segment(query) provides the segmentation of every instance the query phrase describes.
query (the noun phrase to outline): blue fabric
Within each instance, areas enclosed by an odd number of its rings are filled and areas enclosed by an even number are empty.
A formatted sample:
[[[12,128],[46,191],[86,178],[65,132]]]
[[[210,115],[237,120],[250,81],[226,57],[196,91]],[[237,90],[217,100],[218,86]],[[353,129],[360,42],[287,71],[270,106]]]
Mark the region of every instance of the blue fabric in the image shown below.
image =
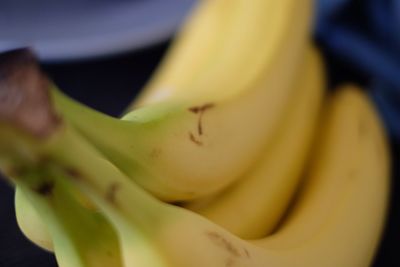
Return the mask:
[[[399,101],[389,96],[385,95],[385,90],[382,90],[385,86],[378,85],[373,87],[375,89],[370,92],[372,97],[380,111],[382,116],[387,123],[393,122],[390,126],[391,131],[394,136],[400,136],[400,123],[398,123],[400,116],[400,110],[398,109],[399,105]]]
[[[319,0],[319,2],[317,2],[317,11],[318,19],[319,21],[323,21],[330,17],[339,11],[345,5],[348,0]]]
[[[364,77],[369,93],[379,110],[389,131],[395,142],[400,143],[400,0],[318,0],[316,36],[324,50],[334,57],[338,58],[354,71]],[[347,71],[343,69],[338,71]]]

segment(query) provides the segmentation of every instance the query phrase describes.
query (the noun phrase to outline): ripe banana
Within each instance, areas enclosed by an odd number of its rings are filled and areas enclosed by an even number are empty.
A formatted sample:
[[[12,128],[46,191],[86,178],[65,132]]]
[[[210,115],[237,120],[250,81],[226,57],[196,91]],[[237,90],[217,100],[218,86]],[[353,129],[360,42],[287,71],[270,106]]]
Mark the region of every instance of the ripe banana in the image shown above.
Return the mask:
[[[151,79],[142,91],[140,98],[136,100],[133,106],[145,105],[158,102],[173,95],[171,91],[177,88],[185,88],[210,66],[218,54],[223,48],[222,44],[228,28],[237,9],[237,0],[228,1],[224,0],[204,0],[198,2],[194,8],[189,14],[178,33],[174,38],[172,43],[162,61],[157,68]]]
[[[208,68],[213,61],[213,72],[207,71],[208,77],[213,74],[215,79],[219,79],[222,71],[228,73],[225,67],[219,63],[217,55],[222,55],[229,61],[231,57],[238,61],[247,59],[254,49],[260,50],[251,67],[247,70],[254,69],[254,73],[245,75],[240,71],[244,77],[254,77],[266,75],[269,80],[265,86],[250,84],[248,88],[254,87],[253,91],[247,98],[247,103],[243,101],[237,105],[233,103],[227,103],[225,111],[221,108],[214,120],[215,129],[219,129],[215,134],[215,138],[210,136],[210,133],[204,133],[204,138],[209,139],[210,144],[203,147],[199,150],[199,142],[193,134],[188,137],[197,144],[187,143],[186,133],[182,133],[180,137],[174,132],[172,138],[178,141],[177,145],[171,144],[168,136],[157,148],[157,142],[148,141],[144,143],[136,137],[132,138],[135,134],[135,125],[121,137],[119,132],[113,139],[113,134],[104,129],[104,135],[95,137],[101,141],[112,142],[103,144],[103,149],[116,148],[118,151],[111,151],[111,157],[123,165],[124,169],[134,177],[142,177],[141,173],[145,173],[148,178],[141,182],[147,185],[162,198],[171,200],[192,198],[198,195],[192,190],[199,190],[199,194],[208,193],[208,190],[216,191],[225,186],[232,180],[240,177],[240,173],[236,174],[234,170],[226,169],[230,161],[227,157],[223,156],[227,151],[234,151],[238,149],[242,153],[228,153],[232,155],[240,155],[240,158],[235,158],[231,160],[240,161],[236,166],[244,171],[245,167],[249,165],[254,157],[247,155],[246,150],[238,148],[237,144],[246,145],[242,142],[237,143],[233,137],[229,142],[219,142],[217,139],[229,141],[224,135],[232,136],[228,131],[237,131],[237,122],[243,118],[254,127],[259,125],[255,115],[268,107],[268,117],[263,125],[271,129],[265,129],[267,137],[274,134],[274,127],[270,127],[268,121],[271,116],[275,122],[270,125],[278,123],[278,117],[282,117],[287,112],[283,110],[287,100],[280,101],[278,98],[270,97],[274,92],[283,93],[281,97],[289,99],[289,87],[284,82],[290,83],[291,71],[286,70],[285,64],[291,64],[295,69],[297,54],[293,59],[288,56],[277,57],[271,51],[277,51],[278,55],[286,53],[283,49],[286,45],[279,46],[279,41],[283,43],[292,36],[291,31],[297,31],[293,36],[293,40],[285,43],[295,46],[289,50],[294,52],[302,50],[302,45],[305,41],[307,23],[309,23],[310,3],[304,4],[292,19],[290,15],[296,11],[294,1],[284,1],[277,9],[272,1],[255,2],[252,6],[242,1],[229,2],[224,0],[206,1],[199,4],[199,8],[195,10],[193,17],[184,28],[160,69],[144,91],[144,96],[137,102],[146,104],[161,100],[160,95],[167,88],[179,91],[168,92],[168,100],[181,97],[184,89],[194,80],[193,75],[201,72],[198,68],[202,67],[202,73],[206,68],[205,62],[199,62],[208,58]],[[18,216],[21,228],[28,237],[37,244],[51,250],[50,241],[45,235],[37,235],[39,231],[32,231],[23,220],[27,220],[31,226],[33,221],[38,228],[41,224],[34,215],[28,216],[26,211],[20,209],[30,210],[30,206],[18,205],[18,201],[16,206],[18,213],[23,213],[24,217]],[[246,25],[250,24],[245,22],[260,23],[255,20],[261,15],[264,19],[269,18],[270,13],[276,14],[273,21],[278,23],[277,27],[271,27],[271,32],[263,34],[258,32],[244,34],[240,32],[248,30],[242,28],[239,32],[233,25],[241,24]],[[101,118],[101,122],[95,125],[91,123],[93,117],[93,122],[100,121],[94,116],[84,120],[85,113],[91,114],[92,112],[85,109],[81,110],[76,107],[76,113],[70,112],[73,121],[83,125],[83,132],[100,129],[105,119],[104,127],[110,129],[118,128],[123,133],[125,125],[108,128],[107,119]],[[202,116],[204,111],[198,111],[197,118],[189,115],[187,129],[192,129],[197,119],[197,132],[203,136]],[[238,133],[238,137],[242,138],[246,142],[254,140],[253,144],[249,147],[251,151],[259,150],[263,142],[257,142],[252,135],[248,138],[242,133]],[[137,153],[136,148],[132,151],[132,140],[138,139],[138,143],[148,145],[141,153]],[[145,138],[161,139],[156,135],[147,133],[153,131],[152,127],[140,134]],[[183,171],[180,176],[176,174],[174,169],[167,177],[162,177],[171,166],[177,166],[177,172]],[[258,39],[261,35],[265,38],[272,38],[275,34],[279,37],[264,44]],[[230,127],[225,129],[225,134],[219,133],[221,119]],[[259,73],[256,72],[257,60],[265,58],[265,66],[259,66]],[[296,17],[300,18],[296,27],[292,27],[287,23]],[[251,8],[259,12],[263,9],[261,5],[267,5],[263,14],[259,13],[253,14],[246,8]],[[222,90],[218,90],[209,97],[217,100],[224,97],[218,94]],[[283,8],[288,9],[287,16],[281,17],[279,10]],[[204,88],[212,88],[218,85],[211,82],[209,85],[203,83]],[[203,90],[200,85],[196,85],[188,88],[199,91]],[[252,98],[258,98],[258,106],[252,107]],[[175,165],[170,164],[171,155],[178,161]],[[277,63],[276,71],[272,70],[275,61],[281,62],[281,68]],[[241,105],[250,112],[240,114]],[[177,124],[178,129],[181,133],[186,126]],[[159,166],[156,174],[152,173],[154,164]],[[190,155],[194,156],[193,162],[185,155],[186,151]],[[237,98],[249,93],[239,91]],[[246,40],[237,40],[238,36],[247,36]],[[237,53],[234,47],[241,47],[242,53]],[[233,87],[226,83],[225,88],[240,88],[236,86]],[[274,100],[272,105],[267,105],[269,99]],[[278,110],[273,108],[273,104],[279,104]],[[263,27],[257,26],[255,29],[264,31]],[[127,116],[135,116],[141,112],[136,112]],[[186,181],[180,182],[178,177],[183,177]],[[265,90],[266,101],[261,97]],[[279,86],[279,79],[283,80],[283,85]],[[183,151],[174,151],[179,147],[183,148]],[[45,233],[45,226],[39,228]],[[255,117],[250,121],[246,116]],[[23,198],[22,194],[18,194],[18,199]],[[242,10],[241,5],[249,6]],[[269,90],[268,84],[275,90]],[[233,102],[229,98],[224,102]],[[244,124],[239,129],[246,129]],[[282,32],[274,32],[281,28]],[[190,90],[191,95],[197,93]],[[225,158],[227,163],[220,161]],[[221,40],[226,35],[226,41]],[[265,143],[269,138],[263,138]],[[170,132],[174,128],[165,130]],[[150,121],[145,124],[155,123]],[[204,39],[201,43],[198,39]],[[257,81],[261,78],[253,78]],[[196,113],[196,107],[192,112]],[[259,131],[251,131],[255,134]],[[201,188],[197,182],[201,182]],[[215,77],[214,72],[219,74]],[[204,80],[209,82],[210,78]],[[246,130],[250,132],[251,127]],[[225,112],[230,113],[225,116]],[[140,158],[135,160],[135,156]],[[184,188],[179,188],[182,184]],[[169,196],[164,196],[165,192]],[[286,86],[287,90],[282,89]],[[261,105],[265,107],[260,109]],[[131,155],[136,153],[140,155]]]
[[[222,192],[210,197],[202,198],[185,204],[184,207],[193,210],[242,238],[253,239],[265,236],[274,229],[286,210],[302,174],[313,138],[319,112],[323,98],[325,85],[324,68],[318,51],[314,48],[309,49],[304,66],[299,71],[295,90],[291,104],[291,109],[284,119],[284,123],[280,128],[274,144],[266,148],[263,156],[238,182],[232,185]]]
[[[299,67],[304,56],[309,35],[312,6],[311,0],[301,2],[293,0],[272,1],[256,0],[251,2],[240,0],[233,2],[234,14],[228,29],[224,29],[224,41],[220,43],[222,49],[213,59],[213,63],[194,81],[183,88],[165,85],[157,89],[173,88],[163,100],[132,111],[125,115],[122,120],[113,119],[76,103],[64,96],[56,89],[52,91],[58,110],[67,117],[80,132],[125,173],[148,191],[165,201],[177,201],[193,199],[219,191],[238,179],[257,159],[275,134],[281,119],[287,112],[287,105],[294,89],[293,85],[295,73]],[[140,104],[160,93],[155,89],[141,99]],[[264,115],[261,124],[260,113]]]
[[[310,236],[316,233],[317,239],[321,239],[325,232],[324,228],[335,229],[331,237],[331,244],[346,249],[346,244],[351,245],[353,250],[348,250],[349,256],[349,261],[354,257],[365,264],[356,264],[357,260],[352,266],[367,266],[372,259],[373,253],[380,238],[389,199],[390,165],[388,146],[382,124],[372,103],[366,94],[355,86],[348,85],[340,88],[332,97],[325,112],[325,121],[320,134],[324,137],[319,139],[315,145],[312,162],[308,176],[315,177],[304,182],[299,191],[296,208],[289,212],[287,217],[277,234],[268,238],[267,244],[275,249],[291,248],[302,242],[312,242]],[[344,240],[338,233],[341,229],[345,229],[346,225],[353,225],[344,234],[349,235]],[[357,254],[357,247],[365,249],[366,253],[362,256]],[[341,266],[339,259],[335,259],[337,266]],[[305,218],[309,218],[307,223],[301,223]],[[321,257],[327,256],[326,251]],[[335,231],[339,236],[334,236]]]
[[[35,107],[43,112],[33,114],[23,109],[16,113],[0,112],[0,167],[6,174],[19,173],[26,168],[37,166],[42,170],[51,170],[52,177],[56,177],[64,184],[76,187],[100,209],[113,226],[118,234],[124,267],[143,266],[160,267],[172,266],[176,267],[233,266],[253,267],[264,266],[287,266],[362,267],[370,264],[377,246],[385,217],[389,188],[389,157],[382,127],[370,102],[362,92],[351,87],[342,89],[333,97],[329,105],[324,129],[306,180],[294,205],[283,225],[273,236],[251,241],[241,239],[199,215],[182,208],[162,202],[146,192],[105,159],[93,146],[65,121],[54,119],[55,115],[49,104],[27,97],[18,105]],[[46,113],[41,125],[32,126],[24,117]],[[44,176],[38,176],[39,189],[46,185]],[[44,158],[47,164],[41,166]]]
[[[183,88],[189,83],[200,70],[206,68],[206,62],[214,58],[218,50],[223,48],[220,43],[231,20],[233,11],[238,11],[232,1],[220,0],[205,0],[199,2],[197,7],[192,12],[170,48],[169,47],[168,53],[151,80],[144,90],[145,94],[150,96],[145,99],[146,104],[162,99],[162,90],[153,90],[166,86],[177,88]],[[34,243],[47,250],[52,250],[52,242],[46,226],[40,219],[37,213],[30,202],[16,186],[15,206],[18,224],[23,233]]]
[[[219,63],[219,55],[231,61],[231,57],[238,61],[249,58],[249,54],[258,49],[256,60],[265,59],[265,64],[258,75],[256,69],[257,61],[253,62],[252,66],[248,66],[248,70],[254,69],[254,75],[262,76],[267,72],[271,72],[271,76],[275,75],[274,71],[269,71],[273,64],[274,52],[280,50],[283,54],[285,49],[280,49],[280,43],[293,45],[293,52],[300,50],[306,34],[306,25],[309,21],[309,16],[301,13],[310,13],[310,6],[308,2],[300,8],[300,12],[295,13],[295,1],[284,1],[278,6],[272,1],[258,1],[251,5],[243,1],[212,0],[214,1],[202,1],[184,26],[163,63],[145,90],[143,95],[137,103],[147,104],[167,98],[169,100],[176,98],[181,98],[182,92],[191,83],[196,82],[207,69],[207,78],[213,74],[217,80],[222,71],[227,72],[226,67]],[[47,249],[51,249],[51,241],[46,233],[46,227],[38,219],[33,210],[21,192],[17,190],[16,206],[18,222],[24,233],[35,243]],[[220,165],[219,161],[213,161],[217,157],[211,157],[204,161],[211,153],[209,148],[205,153],[199,154],[196,164],[200,170],[201,166],[200,162],[206,164],[206,173],[198,175],[205,178],[211,169],[217,177],[218,168],[213,168],[214,162]],[[150,147],[144,151],[144,161],[148,161],[148,156],[158,156],[163,149]],[[182,167],[187,168],[181,176],[185,178],[186,173],[194,173],[189,165],[185,167],[184,161],[178,168]],[[264,24],[275,22],[269,32],[264,34],[260,30],[264,31]],[[300,17],[295,28],[289,25],[291,20]],[[165,88],[171,89],[166,97],[159,98]],[[140,173],[142,166],[138,166],[138,170],[129,170],[134,174]],[[276,112],[271,109],[270,114],[282,116],[281,112]],[[173,187],[179,183],[170,183],[169,178],[165,183]],[[293,40],[287,43],[292,31],[297,33],[293,35]],[[287,75],[284,79],[290,80],[290,71],[284,71]],[[216,100],[223,97],[211,91]],[[200,85],[196,85],[194,90],[203,91]],[[223,153],[225,148],[222,144],[218,149]],[[132,152],[126,150],[122,153],[128,153],[128,161]],[[264,44],[262,38],[272,38]],[[279,61],[288,61],[293,60],[287,57]],[[285,12],[280,12],[281,9],[288,9],[287,16]],[[257,30],[249,33],[247,27]],[[250,25],[264,21],[256,27]],[[198,149],[189,146],[189,153],[194,152],[190,149]],[[236,47],[239,47],[242,53],[237,53]],[[235,177],[227,178],[226,184]],[[157,180],[153,187],[158,189]],[[162,165],[159,172],[164,174]],[[276,85],[276,91],[280,91],[280,87]],[[150,162],[144,170],[155,162]],[[208,190],[205,182],[203,190]],[[212,72],[208,70],[213,63]],[[261,15],[263,20],[256,21]],[[159,191],[163,191],[166,187],[161,187]],[[132,139],[129,134],[125,139]],[[121,160],[124,165],[125,155]],[[128,145],[122,144],[124,150]],[[188,190],[192,188],[189,181]],[[246,75],[249,81],[251,74]],[[77,114],[78,118],[85,114]],[[203,114],[199,114],[198,122]],[[171,179],[176,176],[172,172]],[[209,185],[214,182],[210,178]],[[211,186],[207,186],[212,190],[216,190]],[[179,195],[170,199],[180,198]],[[281,108],[286,103],[282,101]],[[247,37],[242,41],[241,36]],[[219,173],[224,174],[223,168]],[[275,82],[272,78],[270,84]],[[251,13],[256,10],[259,13]],[[278,77],[284,77],[280,73]],[[254,108],[253,112],[259,112]],[[234,120],[240,120],[239,116]],[[225,179],[213,179],[222,181]],[[258,147],[257,142],[253,145]],[[245,10],[241,7],[245,5]],[[231,117],[236,114],[232,113]]]

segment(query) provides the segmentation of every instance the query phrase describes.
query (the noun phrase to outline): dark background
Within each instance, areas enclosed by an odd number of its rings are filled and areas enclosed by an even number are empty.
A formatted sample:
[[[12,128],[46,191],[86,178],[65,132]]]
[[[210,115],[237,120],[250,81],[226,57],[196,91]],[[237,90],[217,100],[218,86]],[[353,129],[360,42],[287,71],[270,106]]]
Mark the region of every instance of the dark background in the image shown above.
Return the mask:
[[[44,64],[43,67],[60,88],[69,95],[86,104],[101,111],[117,117],[145,83],[171,42],[167,42],[134,52],[106,58],[59,64]],[[370,14],[374,9],[368,7],[369,3],[386,5],[390,0],[343,0],[337,2],[349,3],[333,13],[332,8],[326,9],[332,13],[325,15],[319,23],[316,32],[316,41],[319,45],[324,55],[329,76],[329,84],[331,89],[337,84],[345,82],[354,82],[360,84],[370,92],[375,90],[371,84],[373,79],[383,79],[375,67],[385,67],[372,60],[374,57],[357,58],[357,47],[351,38],[347,40],[341,39],[342,44],[348,44],[341,47],[334,47],[335,41],[329,33],[333,29],[351,29],[357,35],[362,35],[368,41],[379,46],[381,51],[389,51],[393,43],[390,32],[398,35],[399,32],[382,31],[377,25]],[[45,252],[31,243],[21,234],[16,223],[13,202],[13,189],[0,178],[0,267],[53,267],[57,266],[53,255]],[[392,192],[388,219],[383,238],[373,266],[380,267],[400,266],[400,259],[397,247],[400,245],[399,195],[400,162],[399,158],[400,150],[400,138],[392,133],[390,138],[393,160]],[[394,126],[400,126],[400,117],[387,123],[389,129]],[[399,56],[399,49],[393,49],[395,55],[393,59]],[[342,48],[355,47],[353,52]],[[396,77],[392,77],[394,81],[400,77],[400,71]],[[387,36],[377,36],[386,32]],[[360,52],[364,46],[359,44]]]

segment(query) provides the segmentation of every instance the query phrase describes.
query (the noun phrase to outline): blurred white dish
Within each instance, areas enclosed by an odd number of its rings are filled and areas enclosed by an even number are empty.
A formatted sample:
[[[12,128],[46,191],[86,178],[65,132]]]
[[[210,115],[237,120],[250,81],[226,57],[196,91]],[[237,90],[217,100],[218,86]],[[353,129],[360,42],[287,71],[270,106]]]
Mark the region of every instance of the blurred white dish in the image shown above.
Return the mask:
[[[0,5],[0,50],[5,50],[16,47],[31,46],[38,53],[42,60],[49,61],[69,60],[108,55],[133,50],[163,41],[172,35],[197,0],[62,0],[55,1],[49,0],[1,0]]]

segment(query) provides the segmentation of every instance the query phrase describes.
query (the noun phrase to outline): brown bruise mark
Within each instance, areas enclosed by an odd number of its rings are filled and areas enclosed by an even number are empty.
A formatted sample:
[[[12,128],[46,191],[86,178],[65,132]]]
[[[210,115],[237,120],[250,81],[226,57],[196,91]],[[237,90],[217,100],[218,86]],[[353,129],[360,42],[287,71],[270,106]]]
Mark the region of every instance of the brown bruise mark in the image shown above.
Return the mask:
[[[198,114],[200,112],[201,108],[202,107],[196,106],[188,108],[189,111],[195,114]]]
[[[37,188],[33,188],[34,191],[43,196],[48,196],[52,194],[54,187],[55,186],[53,181],[48,181],[41,183]]]
[[[35,56],[29,49],[19,49],[0,54],[0,122],[5,122],[38,138],[45,138],[52,134],[58,127],[61,123],[61,119],[56,113],[54,107],[51,102],[51,98],[49,93],[50,81],[42,72]]]
[[[248,250],[245,248],[244,247],[244,252],[247,258],[250,258],[250,254]]]
[[[107,201],[113,204],[117,203],[116,202],[116,195],[118,191],[120,188],[120,184],[116,182],[113,182],[108,188],[105,196]]]
[[[187,204],[186,203],[185,201],[169,201],[168,204],[169,204],[180,207],[184,207],[183,205]]]
[[[67,168],[65,168],[64,171],[66,174],[67,175],[72,178],[76,180],[81,180],[83,179],[83,175],[76,169],[71,167]]]
[[[203,131],[202,120],[203,114],[202,112],[199,116],[197,127],[197,131],[199,136],[203,135]]]
[[[189,132],[189,139],[194,143],[199,146],[201,146],[204,144],[199,140],[198,140],[192,132]]]
[[[156,159],[156,158],[160,157],[161,153],[161,149],[159,148],[155,148],[151,150],[150,154],[150,158]]]
[[[217,245],[222,247],[227,250],[230,254],[236,257],[240,257],[241,255],[241,253],[239,251],[232,243],[217,232],[211,231],[207,232],[206,231],[206,235]]]
[[[211,103],[207,103],[205,104],[200,106],[196,106],[188,108],[188,110],[196,114],[202,112],[206,111],[206,110],[211,108],[215,106],[215,104]]]
[[[213,103],[206,103],[205,105],[192,107],[188,109],[189,111],[195,114],[198,114],[197,128],[197,132],[199,136],[203,135],[204,131],[203,130],[203,125],[202,120],[204,112],[209,109],[214,107],[216,105]]]
[[[201,112],[199,116],[198,123],[198,133],[199,135],[203,135],[203,126],[202,119],[205,111],[209,109],[214,107],[214,104],[210,103],[206,104],[202,107],[202,108]]]

